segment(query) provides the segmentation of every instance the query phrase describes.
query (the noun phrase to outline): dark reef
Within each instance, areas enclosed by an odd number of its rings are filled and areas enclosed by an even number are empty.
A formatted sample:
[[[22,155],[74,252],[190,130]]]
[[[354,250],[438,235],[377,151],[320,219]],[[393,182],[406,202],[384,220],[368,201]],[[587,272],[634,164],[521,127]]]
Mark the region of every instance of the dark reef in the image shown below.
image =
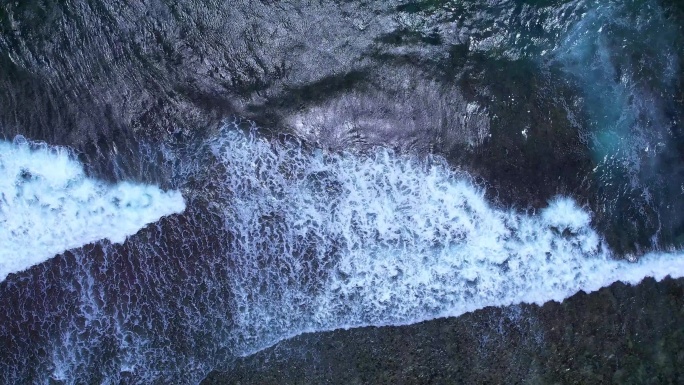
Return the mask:
[[[550,302],[541,306],[521,305],[504,308],[487,308],[452,319],[442,319],[401,327],[366,328],[302,335],[280,343],[266,350],[239,360],[224,372],[213,372],[203,381],[202,385],[237,384],[550,384],[681,384],[684,380],[684,280],[667,279],[659,283],[649,278],[636,287],[617,283],[591,294],[579,293],[562,303]]]

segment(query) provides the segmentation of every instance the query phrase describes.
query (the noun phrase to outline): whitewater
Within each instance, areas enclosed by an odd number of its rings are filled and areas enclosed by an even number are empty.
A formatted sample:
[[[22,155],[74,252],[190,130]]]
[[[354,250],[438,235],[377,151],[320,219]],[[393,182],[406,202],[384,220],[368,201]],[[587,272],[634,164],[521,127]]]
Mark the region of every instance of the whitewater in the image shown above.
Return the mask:
[[[646,278],[683,277],[684,259],[680,252],[647,254],[635,262],[615,259],[599,234],[591,226],[591,213],[568,197],[557,196],[539,213],[524,213],[492,206],[485,198],[484,190],[473,183],[467,174],[450,168],[442,158],[431,156],[421,160],[380,149],[369,155],[327,154],[319,150],[307,151],[297,144],[273,142],[229,129],[208,145],[223,166],[219,194],[234,203],[221,208],[224,224],[235,237],[234,247],[242,252],[235,256],[239,272],[231,276],[240,313],[236,317],[238,341],[251,341],[234,347],[240,355],[249,355],[287,336],[316,331],[365,326],[403,325],[441,317],[456,316],[488,306],[561,301],[580,291],[591,292],[617,281],[635,284]],[[324,276],[322,280],[311,280],[311,275]]]
[[[118,243],[124,242],[127,236],[134,234],[141,228],[165,215],[182,212],[186,206],[180,193],[176,191],[165,192],[154,186],[123,182],[112,185],[86,177],[82,166],[67,148],[31,142],[20,136],[12,142],[0,141],[0,230],[0,281],[4,280],[8,274],[21,271],[67,250],[103,239]]]
[[[56,288],[67,293],[73,306],[54,305],[61,321],[58,335],[40,340],[48,353],[36,378],[43,384],[55,379],[71,385],[85,378],[102,383],[117,383],[133,373],[133,382],[198,383],[209,371],[227,364],[231,357],[246,356],[301,333],[367,326],[405,325],[441,317],[453,317],[490,306],[561,301],[580,291],[591,292],[619,281],[635,285],[646,278],[684,277],[684,256],[678,251],[650,253],[633,262],[615,258],[592,224],[592,213],[571,198],[558,196],[537,212],[497,207],[486,200],[484,189],[438,156],[416,157],[379,148],[364,154],[327,152],[294,140],[269,139],[227,123],[217,134],[195,146],[163,148],[164,166],[171,170],[177,191],[162,192],[158,187],[131,183],[107,184],[86,177],[82,167],[66,149],[17,140],[0,145],[3,199],[0,213],[3,226],[0,260],[3,275],[17,273],[67,250],[65,266],[54,278],[46,270],[37,276],[47,279],[33,295],[45,298]],[[15,363],[25,362],[31,354],[18,345],[9,351]],[[0,377],[8,382],[26,375],[19,363]],[[92,363],[110,356],[94,373]]]

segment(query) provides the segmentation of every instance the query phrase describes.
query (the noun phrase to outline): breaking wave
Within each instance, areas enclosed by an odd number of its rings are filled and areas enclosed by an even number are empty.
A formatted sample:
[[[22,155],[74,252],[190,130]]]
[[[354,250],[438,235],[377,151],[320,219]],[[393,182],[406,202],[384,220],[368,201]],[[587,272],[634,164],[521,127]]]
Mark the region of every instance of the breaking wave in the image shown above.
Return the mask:
[[[617,281],[635,284],[645,278],[684,277],[684,258],[678,253],[652,253],[635,262],[614,259],[599,234],[591,227],[592,214],[570,198],[558,196],[539,212],[523,212],[492,206],[468,175],[452,168],[440,157],[415,158],[380,149],[368,154],[332,153],[310,148],[295,140],[266,139],[228,124],[218,135],[192,148],[165,148],[165,167],[172,170],[174,182],[186,194],[187,208],[182,214],[166,217],[116,245],[103,241],[60,255],[54,265],[3,282],[0,306],[14,306],[15,313],[0,315],[0,336],[7,343],[3,358],[11,369],[0,375],[8,384],[25,377],[36,383],[62,382],[133,383],[198,383],[213,369],[225,367],[234,357],[248,355],[301,333],[374,325],[401,325],[460,314],[489,306],[560,301],[579,291],[593,291]],[[4,148],[26,156],[3,157],[5,171],[10,159],[45,159],[50,165],[61,159],[66,176],[46,176],[33,182],[52,194],[59,191],[65,203],[76,199],[83,188],[94,197],[55,207],[64,212],[71,207],[91,207],[82,202],[105,202],[102,223],[110,225],[131,215],[111,202],[113,196],[139,207],[183,207],[177,193],[164,194],[150,187],[116,187],[106,187],[83,177],[80,167],[52,148],[30,152],[26,145],[6,144]],[[73,230],[72,243],[53,247],[54,252],[82,242],[88,222],[76,215],[62,216]],[[91,237],[123,241],[128,231],[114,234],[109,226]],[[37,334],[28,333],[25,319],[53,327],[36,326]],[[30,215],[48,215],[29,204]],[[156,203],[141,198],[151,190]],[[37,280],[35,285],[18,284],[19,280]],[[30,173],[41,176],[41,167],[32,167]],[[156,218],[170,211],[153,211]]]
[[[157,220],[163,216],[183,211],[186,206],[179,192],[163,192],[158,187],[124,182],[112,185],[86,177],[82,166],[67,149],[29,142],[22,137],[18,137],[12,142],[0,142],[0,250],[0,282],[9,274],[23,270],[65,251],[102,239],[120,243],[146,225]]]
[[[232,130],[211,142],[210,148],[221,164],[220,185],[213,193],[227,202],[220,208],[224,225],[232,235],[236,271],[231,277],[238,313],[233,315],[240,344],[234,346],[235,354],[249,354],[287,336],[303,332],[372,325],[401,325],[444,316],[455,316],[488,306],[561,301],[581,290],[590,292],[618,281],[637,283],[647,276],[659,278],[684,275],[684,259],[678,255],[652,254],[635,263],[615,260],[591,224],[591,214],[568,197],[556,197],[541,213],[523,213],[494,207],[485,200],[484,191],[471,182],[467,175],[450,169],[442,159],[433,156],[423,161],[381,150],[364,157],[304,150],[298,145],[270,142]]]

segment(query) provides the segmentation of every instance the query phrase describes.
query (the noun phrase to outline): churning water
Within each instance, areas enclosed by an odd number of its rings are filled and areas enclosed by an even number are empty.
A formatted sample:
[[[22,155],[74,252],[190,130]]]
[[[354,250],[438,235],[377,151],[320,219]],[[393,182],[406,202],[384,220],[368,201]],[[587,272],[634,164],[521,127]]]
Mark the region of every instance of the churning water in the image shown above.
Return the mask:
[[[212,369],[228,363],[231,357],[248,355],[299,333],[372,325],[399,325],[464,313],[489,306],[562,300],[579,291],[593,291],[617,281],[636,283],[647,277],[684,276],[684,258],[677,253],[652,253],[633,263],[615,259],[591,224],[591,213],[568,197],[556,197],[539,213],[523,213],[490,205],[468,175],[451,168],[439,157],[414,158],[379,149],[368,154],[330,153],[287,140],[268,140],[228,124],[218,135],[190,149],[164,148],[166,162],[189,205],[184,213],[174,214],[128,238],[122,246],[103,241],[58,256],[58,266],[18,274],[3,284],[3,305],[22,317],[4,315],[1,324],[15,336],[6,353],[15,371],[3,372],[5,383],[31,375],[45,383],[50,378],[73,384],[80,381],[114,383],[129,375],[137,384],[158,381],[198,382]],[[103,237],[119,243],[139,227],[163,215],[182,212],[184,205],[178,193],[163,193],[152,187],[123,185],[107,186],[83,177],[80,166],[55,147],[30,150],[25,143],[7,144],[2,157],[4,170],[14,170],[22,182],[36,185],[3,192],[6,200],[32,216],[15,226],[30,231],[29,219],[39,215],[51,223],[39,231],[55,253]],[[23,255],[36,255],[33,244],[14,235],[2,247],[22,249],[21,253],[7,256],[5,265],[17,271],[38,260],[21,261]],[[41,178],[42,166],[61,161],[69,172]],[[44,326],[38,336],[23,331],[19,318]],[[55,294],[67,299],[61,303],[49,303]],[[31,352],[43,352],[37,363]],[[48,301],[37,307],[29,301]]]
[[[618,281],[635,284],[646,278],[684,277],[684,253],[675,247],[634,258],[615,258],[587,204],[566,196],[551,197],[545,209],[524,211],[496,205],[486,199],[485,187],[440,157],[398,153],[381,146],[361,151],[332,152],[292,138],[263,137],[242,124],[228,123],[212,134],[187,144],[161,137],[156,145],[141,144],[141,156],[168,174],[169,192],[155,186],[129,182],[107,183],[90,176],[71,150],[17,137],[13,142],[0,142],[0,322],[0,383],[198,384],[211,370],[229,368],[234,358],[249,355],[297,334],[363,326],[405,325],[441,317],[452,317],[489,306],[560,301],[580,291],[592,292]],[[676,134],[680,109],[674,99],[681,69],[674,48],[681,44],[681,34],[653,1],[600,2],[587,0],[541,2],[500,0],[482,6],[472,2],[448,1],[396,7],[400,15],[372,28],[430,33],[429,44],[391,42],[380,48],[410,58],[410,52],[440,57],[461,52],[491,64],[514,62],[559,77],[574,94],[567,115],[549,114],[549,120],[583,118],[568,125],[580,132],[589,151],[599,203],[614,226],[634,226],[632,233],[654,239],[652,245],[677,244],[684,230],[681,214],[684,174]],[[190,86],[159,86],[166,92],[206,83],[213,91],[239,85],[241,76],[267,76],[263,51],[238,63],[234,72],[216,58],[231,56],[216,48],[215,58],[188,58],[183,48],[164,59],[174,42],[160,45],[160,59],[143,44],[128,53],[145,56],[143,68],[158,71],[177,61],[204,69],[208,76]],[[63,62],[47,60],[18,44],[29,72],[53,80]],[[351,117],[361,109],[383,123],[383,135],[399,137],[380,108],[361,106],[373,97],[355,97],[349,91]],[[478,147],[497,134],[514,143],[508,132],[494,131],[494,115],[486,127],[474,127],[479,139],[457,138]],[[127,79],[120,39],[112,38],[113,50],[100,58],[122,63],[118,70]],[[479,103],[509,87],[483,81]],[[464,101],[440,96],[444,109],[430,110],[429,99],[421,112],[428,117]],[[93,64],[65,62],[65,68],[79,72]],[[214,10],[208,8],[199,18],[208,30]],[[367,60],[363,57],[321,62],[320,66]],[[225,72],[237,76],[219,84],[208,81]],[[136,85],[158,73],[140,71],[148,75],[130,77]],[[441,83],[432,79],[427,83],[439,95]],[[0,46],[12,48],[13,40],[0,37]],[[476,73],[475,59],[461,70]],[[94,74],[83,81],[107,84]],[[405,109],[391,100],[389,112]],[[149,110],[133,105],[131,116]],[[523,130],[526,145],[537,140]],[[465,112],[478,110],[474,102],[465,106]],[[123,104],[135,99],[122,91]],[[23,26],[10,19],[12,31]],[[24,62],[8,55],[6,63]],[[141,103],[155,99],[144,92]],[[432,63],[418,54],[416,62]],[[174,80],[182,70],[167,73]],[[515,135],[522,131],[511,121]],[[497,153],[493,160],[508,161]],[[106,95],[119,94],[115,86]]]
[[[18,136],[12,143],[0,142],[0,223],[2,227],[0,234],[0,280],[4,280],[7,274],[23,270],[65,251],[103,238],[119,244],[146,224],[156,221],[162,216],[183,211],[185,206],[180,192],[164,192],[155,187],[128,183],[110,185],[87,178],[82,167],[67,149],[29,142]]]

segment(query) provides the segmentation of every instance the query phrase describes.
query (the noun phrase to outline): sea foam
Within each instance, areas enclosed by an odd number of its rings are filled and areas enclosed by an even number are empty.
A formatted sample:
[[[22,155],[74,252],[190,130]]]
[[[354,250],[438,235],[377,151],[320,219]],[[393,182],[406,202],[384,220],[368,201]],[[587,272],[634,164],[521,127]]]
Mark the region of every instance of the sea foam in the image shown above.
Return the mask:
[[[561,301],[580,291],[590,292],[619,281],[635,284],[649,276],[659,279],[684,276],[684,258],[678,253],[649,254],[636,263],[616,259],[591,224],[592,214],[569,197],[555,197],[541,212],[522,212],[494,206],[486,200],[484,190],[472,183],[467,174],[453,170],[441,157],[420,159],[381,149],[363,156],[346,153],[338,154],[304,150],[299,145],[269,141],[231,130],[213,141],[210,148],[223,165],[220,187],[213,196],[221,198],[225,226],[235,237],[231,258],[237,266],[231,276],[238,312],[232,315],[235,325],[236,354],[249,354],[298,333],[364,326],[403,325],[441,317],[455,316],[489,306]]]
[[[111,184],[88,178],[85,174],[82,166],[66,148],[28,142],[24,137],[18,137],[12,142],[0,141],[0,282],[10,273],[21,271],[67,250],[102,239],[107,239],[115,243],[120,243],[146,225],[157,220],[162,216],[180,212],[186,208],[183,198],[178,191],[165,192],[154,186],[124,182]]]
[[[561,301],[580,291],[591,292],[619,281],[635,284],[646,278],[684,277],[684,256],[679,252],[650,254],[633,263],[615,258],[592,224],[592,213],[569,197],[553,197],[545,209],[527,212],[497,206],[487,201],[484,189],[438,156],[416,157],[379,149],[365,153],[336,153],[313,149],[299,142],[269,139],[228,126],[209,140],[164,151],[164,163],[191,203],[183,214],[165,220],[120,244],[102,243],[74,250],[64,259],[69,273],[29,277],[28,293],[5,291],[10,298],[49,298],[56,291],[64,294],[38,312],[30,306],[18,307],[5,324],[0,323],[0,332],[18,339],[31,331],[22,325],[26,318],[57,325],[57,329],[39,330],[47,355],[41,357],[40,369],[27,372],[34,347],[17,343],[4,353],[11,370],[0,374],[0,382],[13,383],[39,372],[34,383],[136,383],[199,383],[209,371],[227,365],[234,356],[245,356],[302,333],[366,326],[404,325],[442,317],[451,317],[491,306]],[[147,187],[125,185],[109,186],[84,177],[80,166],[60,148],[5,143],[1,149],[3,171],[19,182],[2,188],[13,192],[14,211],[25,210],[42,232],[12,216],[27,231],[50,234],[49,243],[13,242],[34,251],[51,242],[56,253],[71,245],[55,244],[57,216],[49,210],[71,213],[65,219],[74,230],[62,236],[76,246],[87,229],[101,230],[91,238],[108,237],[119,242],[126,237],[121,224],[145,209],[130,214],[121,202],[131,202],[132,207],[166,207],[150,219],[183,206],[179,195]],[[101,213],[100,226],[86,226],[77,211]],[[44,196],[62,203],[38,204],[33,201]],[[102,253],[107,264],[91,257],[93,252]],[[28,194],[27,184],[42,194]]]

